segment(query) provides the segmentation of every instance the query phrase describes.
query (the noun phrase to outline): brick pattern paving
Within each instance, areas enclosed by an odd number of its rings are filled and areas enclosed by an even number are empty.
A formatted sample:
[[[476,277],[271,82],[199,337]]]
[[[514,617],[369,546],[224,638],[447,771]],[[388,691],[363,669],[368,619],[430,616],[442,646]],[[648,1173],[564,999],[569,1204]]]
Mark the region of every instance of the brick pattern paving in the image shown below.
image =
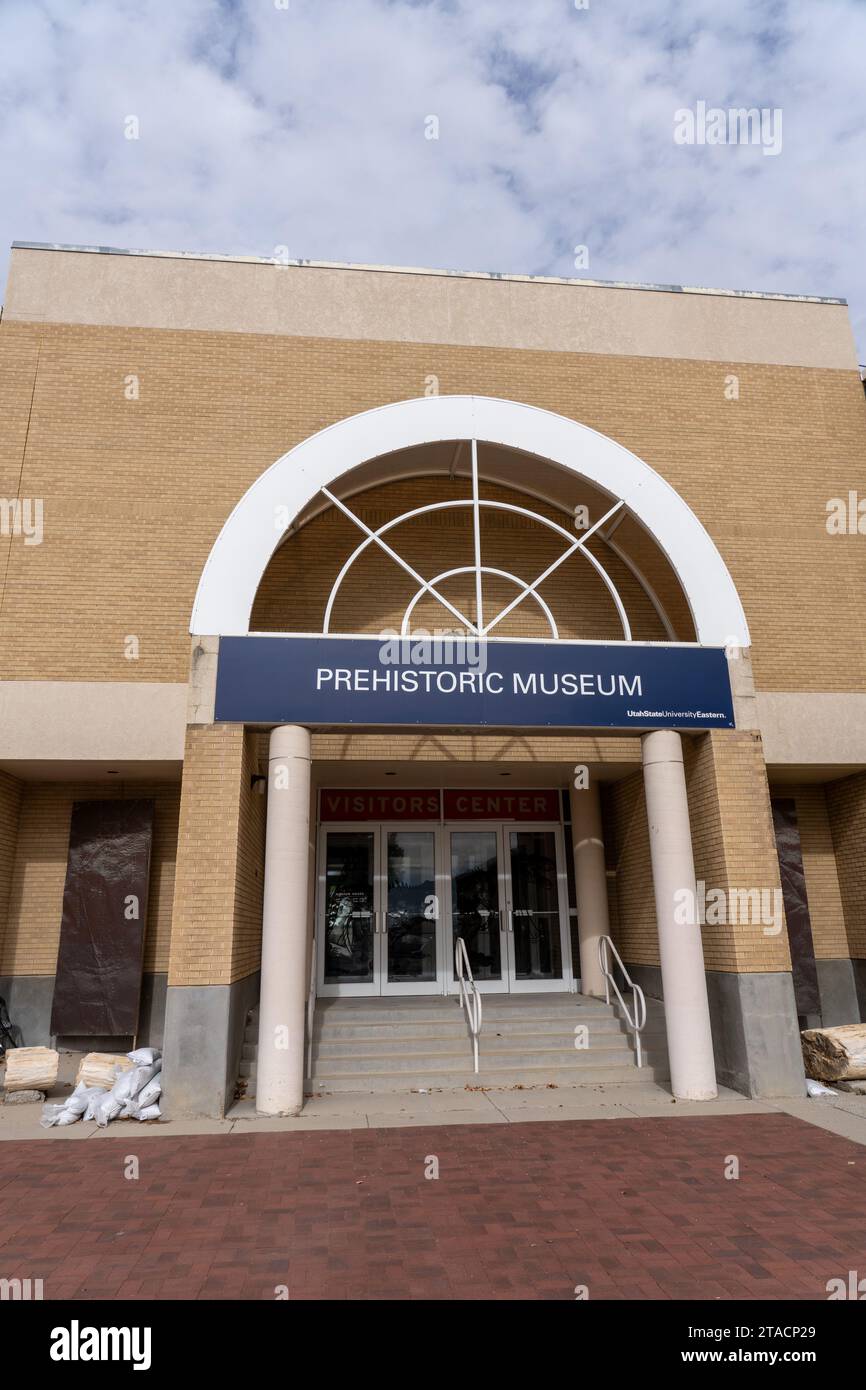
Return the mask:
[[[786,1115],[610,1120],[139,1139],[131,1128],[115,1140],[9,1142],[0,1146],[0,1277],[43,1278],[45,1299],[274,1298],[277,1285],[287,1285],[292,1299],[574,1299],[576,1285],[587,1285],[591,1299],[825,1299],[827,1279],[866,1272],[866,1154],[862,1147]],[[128,1155],[139,1157],[139,1180],[123,1177]],[[739,1180],[724,1179],[727,1156],[740,1160]],[[439,1179],[424,1178],[431,1154],[439,1160]]]

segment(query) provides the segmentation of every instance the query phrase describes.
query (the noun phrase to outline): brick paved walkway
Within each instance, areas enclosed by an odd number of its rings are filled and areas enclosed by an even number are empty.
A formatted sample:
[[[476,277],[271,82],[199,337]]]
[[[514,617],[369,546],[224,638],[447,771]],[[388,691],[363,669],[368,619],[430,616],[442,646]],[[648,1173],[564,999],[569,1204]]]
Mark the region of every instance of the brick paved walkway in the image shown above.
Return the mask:
[[[276,1285],[288,1285],[291,1298],[494,1298],[573,1299],[575,1285],[588,1285],[590,1298],[825,1299],[827,1279],[866,1269],[866,1154],[862,1147],[783,1114],[702,1118],[614,1120],[144,1139],[131,1132],[95,1143],[11,1142],[0,1146],[0,1277],[43,1278],[45,1298],[273,1298]],[[124,1161],[132,1153],[140,1160],[139,1180],[124,1178]],[[723,1177],[728,1154],[739,1157],[740,1180]],[[438,1157],[439,1180],[424,1178],[427,1155]]]

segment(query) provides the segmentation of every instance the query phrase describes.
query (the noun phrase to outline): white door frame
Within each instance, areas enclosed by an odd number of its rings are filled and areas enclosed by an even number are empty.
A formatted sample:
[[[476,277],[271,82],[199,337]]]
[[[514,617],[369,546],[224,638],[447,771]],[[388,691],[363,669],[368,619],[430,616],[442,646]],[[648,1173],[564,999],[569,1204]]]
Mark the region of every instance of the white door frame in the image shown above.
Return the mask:
[[[452,832],[492,831],[496,834],[501,976],[500,980],[475,982],[480,992],[494,994],[552,992],[571,992],[574,988],[563,827],[560,822],[465,820],[443,822],[431,821],[354,821],[321,823],[318,834],[315,921],[317,948],[317,993],[323,997],[411,996],[456,994],[459,989],[454,972],[452,879],[450,865],[450,836]],[[434,840],[435,876],[437,902],[436,935],[437,978],[435,982],[390,982],[387,978],[387,838],[389,831],[414,830],[432,832]],[[324,939],[326,895],[327,837],[330,832],[365,834],[373,836],[373,981],[325,983],[326,948]],[[512,884],[509,831],[529,833],[534,830],[553,832],[555,845],[562,968],[562,977],[552,980],[517,980],[514,953]]]
[[[327,821],[320,825],[317,840],[317,865],[315,919],[317,950],[317,994],[323,997],[373,997],[383,995],[415,995],[444,994],[444,975],[446,944],[441,908],[444,876],[441,829],[439,821]],[[438,913],[436,919],[436,950],[437,978],[434,982],[406,983],[389,981],[387,975],[387,832],[415,830],[432,832],[434,842],[434,867]],[[365,834],[373,836],[373,980],[355,983],[348,979],[337,983],[325,983],[326,952],[325,935],[327,836],[331,832]]]
[[[573,974],[571,958],[570,925],[563,828],[559,822],[541,822],[514,821],[502,823],[503,854],[508,894],[507,908],[509,992],[513,993],[568,992],[573,991]],[[561,977],[549,980],[517,979],[513,927],[513,911],[510,833],[530,833],[534,831],[554,833],[557,888],[557,898],[562,969]]]
[[[443,822],[443,864],[449,866],[446,878],[446,893],[443,899],[447,942],[453,943],[451,878],[450,869],[450,835],[452,831],[491,830],[497,833],[498,877],[500,909],[500,945],[501,979],[497,981],[475,981],[480,993],[502,994],[507,993],[572,992],[574,987],[571,954],[570,923],[563,828],[559,821],[463,821]],[[513,907],[509,831],[530,832],[534,830],[553,832],[555,845],[562,977],[550,980],[521,980],[517,978],[513,932]],[[446,976],[447,993],[459,992],[454,969],[453,950],[449,949]]]
[[[380,991],[378,978],[381,875],[378,869],[380,858],[380,828],[377,823],[353,821],[349,822],[327,822],[320,826],[317,847],[316,931],[317,953],[317,995],[324,997],[361,997],[378,995]],[[326,881],[327,859],[326,850],[328,833],[370,834],[373,839],[373,980],[364,982],[352,983],[348,981],[325,983],[326,950],[325,937]]]
[[[443,822],[442,829],[443,844],[442,849],[446,891],[443,900],[446,939],[449,947],[445,975],[445,991],[454,995],[460,991],[455,972],[453,922],[453,881],[451,873],[450,838],[452,833],[471,833],[475,831],[493,831],[496,836],[497,858],[497,877],[499,904],[500,954],[500,980],[475,980],[476,987],[480,993],[503,994],[509,992],[509,979],[507,957],[507,912],[506,879],[501,821],[487,820],[461,820]]]
[[[377,933],[376,974],[382,995],[441,995],[443,991],[443,923],[441,910],[443,869],[440,825],[438,821],[403,820],[379,823],[378,875],[380,880],[379,897],[381,913],[377,915],[377,925],[382,927]],[[434,850],[435,938],[436,979],[431,982],[396,982],[388,980],[388,937],[387,914],[388,891],[387,878],[387,849],[389,832],[408,832],[413,831],[432,833]]]

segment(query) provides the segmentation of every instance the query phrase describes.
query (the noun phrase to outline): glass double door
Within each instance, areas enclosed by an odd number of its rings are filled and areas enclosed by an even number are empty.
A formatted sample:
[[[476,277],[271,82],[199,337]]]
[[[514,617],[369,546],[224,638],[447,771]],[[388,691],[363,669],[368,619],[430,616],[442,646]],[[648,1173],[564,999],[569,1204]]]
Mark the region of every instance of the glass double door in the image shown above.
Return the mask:
[[[320,833],[318,891],[318,991],[324,995],[439,994],[455,990],[454,942],[462,936],[476,983],[484,993],[571,989],[572,981],[567,930],[567,895],[561,829],[556,825],[520,825],[512,823],[462,823],[458,825],[420,824],[384,825],[355,824],[323,827]]]
[[[564,991],[573,987],[569,947],[567,890],[561,828],[557,825],[478,823],[445,828],[448,857],[448,913],[451,938],[463,938],[475,982],[483,992]]]
[[[318,942],[319,992],[326,995],[403,994],[440,993],[442,944],[440,932],[438,826],[376,826],[365,824],[322,829],[319,850],[319,931]]]

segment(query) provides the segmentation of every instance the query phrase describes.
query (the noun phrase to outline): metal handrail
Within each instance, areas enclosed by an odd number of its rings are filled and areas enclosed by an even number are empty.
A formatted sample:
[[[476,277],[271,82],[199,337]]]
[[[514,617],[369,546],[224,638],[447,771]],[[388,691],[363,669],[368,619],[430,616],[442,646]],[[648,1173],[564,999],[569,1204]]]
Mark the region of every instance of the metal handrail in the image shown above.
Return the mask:
[[[312,1061],[313,1033],[315,1016],[317,969],[317,950],[315,937],[312,944],[310,979],[306,1015],[307,1037],[306,1077],[310,1078],[312,1074]]]
[[[479,1037],[482,1025],[482,1000],[474,980],[465,944],[462,936],[455,939],[455,971],[460,991],[462,1005],[472,1039],[474,1064],[474,1074],[479,1074]]]
[[[640,1034],[646,1022],[647,1013],[645,996],[640,986],[632,981],[624,964],[610,936],[602,936],[599,940],[598,954],[600,966],[605,979],[606,1003],[610,1005],[610,987],[612,986],[622,1008],[628,1025],[634,1036],[638,1068],[642,1066],[642,1050]],[[632,989],[634,1017],[630,1012],[617,984],[609,960],[611,953],[620,968],[627,988]]]

